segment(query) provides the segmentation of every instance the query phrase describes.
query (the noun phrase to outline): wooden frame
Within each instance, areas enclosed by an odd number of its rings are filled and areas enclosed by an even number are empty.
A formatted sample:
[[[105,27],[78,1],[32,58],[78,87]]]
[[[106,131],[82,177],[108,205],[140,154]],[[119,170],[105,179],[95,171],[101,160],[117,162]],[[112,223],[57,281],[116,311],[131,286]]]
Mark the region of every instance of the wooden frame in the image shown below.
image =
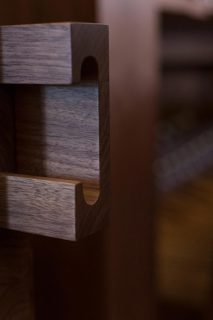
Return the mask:
[[[109,209],[109,123],[108,100],[108,29],[104,25],[69,23],[44,24],[15,26],[4,26],[0,28],[1,46],[2,55],[0,59],[1,73],[0,81],[1,113],[0,121],[2,134],[0,140],[1,149],[0,168],[2,172],[0,176],[0,226],[4,228],[70,240],[76,240],[98,230],[103,224]],[[93,57],[97,63],[99,71],[98,82],[90,81],[81,81],[81,75],[82,65],[87,57]]]

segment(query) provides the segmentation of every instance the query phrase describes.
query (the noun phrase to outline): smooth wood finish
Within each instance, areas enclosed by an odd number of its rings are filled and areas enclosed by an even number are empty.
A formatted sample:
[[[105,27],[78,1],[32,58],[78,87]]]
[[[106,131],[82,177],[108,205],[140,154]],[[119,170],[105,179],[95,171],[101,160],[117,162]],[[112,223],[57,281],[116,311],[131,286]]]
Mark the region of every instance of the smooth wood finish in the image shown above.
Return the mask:
[[[5,320],[34,320],[35,318],[33,302],[33,291],[32,268],[32,250],[29,241],[21,235],[2,230],[1,229],[0,240],[0,319]]]
[[[107,285],[106,310],[103,316],[111,320],[129,320],[154,319],[155,315],[153,262],[154,219],[153,212],[153,195],[151,174],[153,154],[155,120],[156,106],[156,86],[158,77],[157,70],[157,28],[155,11],[155,1],[151,0],[147,1],[135,0],[131,1],[123,0],[99,0],[99,21],[109,24],[110,36],[110,79],[111,105],[112,187],[112,209],[110,217],[110,228],[106,234],[105,265]]]
[[[0,175],[1,203],[1,214],[0,225],[5,228],[71,240],[75,240],[94,232],[103,226],[109,207],[109,122],[108,99],[108,31],[105,25],[60,23],[56,24],[13,26],[1,27],[2,41],[2,57],[0,65],[2,70],[1,83],[13,85],[10,89],[14,108],[15,169],[8,173]],[[70,85],[81,80],[82,66],[88,57],[93,58],[97,63],[99,72],[97,82],[89,81]],[[6,128],[3,146],[7,144],[7,136],[10,128]],[[57,83],[61,86],[52,85]]]
[[[44,237],[35,237],[32,248],[34,252],[34,261],[30,271],[34,270],[34,283],[36,287],[36,299],[35,318],[40,320],[43,319],[90,319],[94,320],[97,314],[97,319],[102,319],[102,303],[103,297],[100,293],[100,289],[104,277],[100,263],[101,257],[103,253],[99,239],[95,235],[88,238],[83,241],[71,243],[66,241],[61,241]],[[33,23],[53,21],[94,21],[95,8],[93,1],[81,0],[76,1],[64,0],[60,1],[52,0],[50,7],[50,2],[46,0],[9,0],[0,2],[0,18],[1,24]],[[14,278],[14,269],[17,274],[17,283],[16,288],[22,287],[26,290],[15,290],[12,282],[5,294],[5,299],[1,295],[0,306],[0,310],[4,310],[6,300],[8,308],[11,313],[14,305],[12,301],[16,301],[17,308],[14,308],[13,319],[19,320],[17,309],[21,312],[20,320],[31,320],[29,313],[23,311],[23,300],[30,309],[33,302],[33,298],[30,294],[26,294],[31,280],[26,276],[18,278],[20,268],[18,261],[14,258],[11,263],[6,263],[8,274],[11,273],[11,278]],[[11,255],[15,255],[15,251],[12,252],[12,245],[10,239],[12,231],[9,231],[7,235],[8,245],[4,244],[7,254],[10,249]],[[29,254],[24,245],[18,248],[23,251],[23,256],[29,261]],[[0,275],[1,284],[5,282],[5,272]],[[15,241],[18,242],[22,237],[19,233]],[[2,316],[1,319],[8,320],[12,320],[9,312],[9,319]],[[6,257],[1,256],[1,266]],[[96,292],[97,296],[93,299]]]
[[[0,209],[1,213],[0,220],[0,225],[4,228],[48,236],[70,240],[76,240],[80,237],[88,233],[93,233],[99,227],[102,222],[103,217],[100,213],[102,211],[106,214],[106,208],[101,210],[99,200],[96,205],[88,206],[83,199],[82,184],[78,181],[67,180],[48,178],[42,178],[16,175],[0,174]],[[85,188],[85,195],[89,195],[91,202],[97,195],[93,189]]]
[[[91,56],[95,56],[99,63],[107,57],[107,27],[93,24],[63,23],[55,23],[51,24],[24,25],[20,26],[3,26],[0,28],[1,42],[1,83],[18,84],[69,84],[80,81],[81,70],[81,66],[85,57]],[[107,65],[100,68],[99,81],[108,80]]]
[[[16,125],[16,155],[17,171],[24,174],[53,177],[77,179],[81,181],[99,183],[100,168],[99,151],[99,96],[97,83],[89,84],[80,84],[73,86],[30,86],[17,87],[15,95]]]

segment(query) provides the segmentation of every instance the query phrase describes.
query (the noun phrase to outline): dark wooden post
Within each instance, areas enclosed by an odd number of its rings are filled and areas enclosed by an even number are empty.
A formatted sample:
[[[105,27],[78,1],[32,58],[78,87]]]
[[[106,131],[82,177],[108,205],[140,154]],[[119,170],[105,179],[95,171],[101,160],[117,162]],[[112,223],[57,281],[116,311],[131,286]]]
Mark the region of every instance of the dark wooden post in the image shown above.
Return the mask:
[[[112,206],[110,230],[107,235],[107,247],[106,251],[108,283],[108,319],[112,320],[147,319],[154,319],[153,268],[153,224],[154,218],[153,214],[152,165],[156,107],[156,88],[158,75],[157,70],[157,43],[156,16],[154,8],[154,1],[99,0],[99,21],[109,24],[110,36],[110,75],[111,109],[112,187]]]

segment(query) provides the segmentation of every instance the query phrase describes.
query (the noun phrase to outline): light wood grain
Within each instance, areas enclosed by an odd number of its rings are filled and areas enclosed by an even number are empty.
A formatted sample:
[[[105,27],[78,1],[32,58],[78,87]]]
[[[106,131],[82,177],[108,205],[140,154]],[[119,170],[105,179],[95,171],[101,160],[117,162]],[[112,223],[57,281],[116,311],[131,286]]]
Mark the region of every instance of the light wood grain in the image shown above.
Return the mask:
[[[103,226],[107,214],[109,210],[109,138],[108,63],[108,31],[106,25],[61,23],[57,24],[11,26],[1,27],[2,39],[2,73],[1,82],[11,84],[11,95],[13,99],[14,117],[15,154],[13,158],[17,164],[15,170],[2,169],[8,173],[0,175],[1,194],[1,212],[0,227],[71,240],[75,240],[94,232]],[[92,57],[98,65],[98,81],[81,82],[82,66],[88,57]]]
[[[1,213],[0,220],[0,225],[6,228],[25,232],[38,233],[45,235],[72,239],[75,238],[75,226],[76,192],[78,187],[78,183],[74,181],[62,181],[54,179],[41,179],[34,177],[29,177],[9,175],[0,175],[0,196],[1,194],[0,209]]]

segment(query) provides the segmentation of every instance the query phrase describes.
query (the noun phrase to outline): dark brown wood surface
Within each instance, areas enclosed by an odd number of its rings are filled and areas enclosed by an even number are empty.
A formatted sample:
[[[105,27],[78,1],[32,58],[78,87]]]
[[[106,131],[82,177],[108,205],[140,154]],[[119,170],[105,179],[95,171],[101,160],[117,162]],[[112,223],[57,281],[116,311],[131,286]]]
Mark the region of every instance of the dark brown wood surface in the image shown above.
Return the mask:
[[[1,230],[0,241],[0,319],[8,320],[12,319],[17,320],[31,320],[35,319],[34,314],[33,294],[32,261],[32,249],[29,241],[20,234],[10,233],[7,231]]]
[[[12,97],[10,88],[2,88],[1,86],[0,91],[0,98],[1,102],[0,107],[0,169],[1,171],[5,171],[14,170],[15,165],[15,161],[14,157],[15,151],[14,136],[15,138],[14,117],[14,109],[12,101]]]
[[[153,1],[134,1],[129,2],[125,1],[105,1],[107,8],[103,9],[100,20],[110,23],[111,33],[111,40],[112,104],[111,109],[112,117],[113,203],[112,219],[110,232],[106,234],[99,233],[75,244],[44,238],[34,238],[34,262],[36,298],[36,313],[37,319],[85,319],[92,320],[149,319],[153,319],[153,272],[152,267],[153,257],[152,200],[150,174],[151,170],[153,126],[154,116],[156,68],[155,70],[155,34],[154,30],[156,22],[153,15]],[[95,6],[93,1],[43,1],[18,0],[1,3],[1,23],[24,23],[71,20],[91,21],[95,19]]]
[[[73,315],[82,319],[83,314],[87,314],[92,319],[94,319],[94,314],[100,314],[102,296],[95,302],[96,307],[92,304],[94,293],[98,293],[101,285],[96,279],[102,279],[102,268],[99,262],[101,250],[95,251],[94,248],[101,245],[92,236],[91,240],[87,240],[78,244],[78,246],[67,245],[61,242],[55,242],[55,250],[51,251],[52,245],[51,241],[46,247],[44,237],[39,243],[39,238],[34,238],[35,274],[36,296],[36,319],[45,319],[49,318],[52,312],[51,318],[54,319],[62,318],[66,319]],[[102,161],[107,156],[102,154],[108,147],[108,143],[104,142],[105,138],[108,133],[105,124],[109,121],[108,116],[105,112],[100,110],[100,116],[101,118],[100,125],[103,129],[102,138],[105,145],[101,147],[101,162],[100,167],[103,169],[108,167],[108,161]],[[108,102],[106,98],[105,92],[108,92],[108,80],[101,78],[102,84],[100,87],[100,101],[103,97],[106,102],[106,107]],[[82,303],[82,288],[91,288],[88,290],[84,290],[83,301],[85,308],[79,308],[80,300]],[[104,188],[108,185],[107,176],[100,180]],[[27,294],[26,305],[30,306],[32,302],[31,296]],[[29,280],[26,276],[23,280],[27,281],[24,285],[27,293]],[[53,291],[55,298],[58,294],[58,303],[53,305]],[[14,296],[19,306],[19,302],[18,292],[14,292]],[[56,254],[61,257],[60,262],[55,264]],[[45,299],[42,299],[41,290],[44,283],[44,289]],[[51,271],[53,269],[57,270],[55,279]],[[51,281],[53,285],[54,290],[48,285]],[[58,247],[63,254],[58,255]],[[68,274],[65,271],[65,265],[69,270]],[[26,315],[26,319],[30,319],[30,315]],[[69,260],[66,263],[63,259],[65,258]],[[17,263],[14,262],[14,268],[16,268]],[[59,285],[60,273],[62,277]],[[23,295],[19,291],[21,300]],[[8,307],[10,304],[10,299],[8,299]],[[46,239],[46,243],[51,240]],[[8,267],[8,272],[12,271]],[[28,259],[28,253],[25,258]],[[43,275],[46,279],[44,282]],[[97,316],[98,320],[101,317]],[[99,306],[97,308],[96,302]],[[24,252],[24,244],[23,251]]]
[[[104,281],[104,255],[100,233],[78,243],[72,244],[67,242],[50,239],[35,237],[33,241],[34,257],[34,274],[36,315],[36,319],[83,319],[102,319],[105,298]],[[59,1],[55,0],[51,1],[47,0],[12,0],[0,2],[0,18],[1,24],[35,23],[59,21],[89,21],[94,22],[95,18],[95,8],[94,1],[81,0],[75,1],[65,0]]]
[[[0,65],[1,69],[1,84],[17,85],[10,93],[12,104],[12,115],[9,124],[2,126],[4,130],[9,129],[4,134],[3,148],[6,154],[11,153],[7,136],[12,135],[15,141],[15,153],[13,157],[16,162],[16,169],[0,176],[0,198],[2,203],[7,202],[7,206],[1,205],[1,214],[0,225],[9,229],[72,240],[76,240],[81,236],[97,231],[102,225],[109,207],[109,142],[108,69],[108,29],[105,25],[73,23],[52,23],[1,27],[1,43],[2,53]],[[95,82],[78,83],[84,70],[83,66],[89,58],[94,60],[99,72]],[[8,127],[14,119],[14,132]],[[2,117],[7,113],[3,109]]]
[[[83,0],[74,1],[66,0],[59,1],[55,0],[50,1],[48,0],[3,0],[0,4],[0,13],[1,25],[14,24],[38,23],[55,22],[74,21],[91,22],[95,22],[95,16],[96,8],[93,1]]]
[[[110,66],[111,116],[112,198],[112,207],[109,231],[106,235],[106,248],[105,252],[106,258],[107,290],[107,319],[119,320],[140,319],[153,319],[155,315],[153,262],[154,228],[152,176],[152,167],[156,106],[156,93],[158,77],[157,68],[157,17],[155,11],[155,1],[131,1],[99,0],[99,21],[109,24],[110,36]]]
[[[34,320],[33,277],[32,248],[28,239],[23,235],[10,232],[1,229],[0,232],[0,319],[9,320],[9,319],[24,320]],[[14,128],[14,113],[12,91],[10,87],[0,87],[0,94],[0,168],[1,171],[13,171],[15,168],[15,148],[14,139],[15,135]],[[7,210],[8,203],[7,202],[6,197],[2,197],[2,193],[1,191],[0,202],[0,212],[2,216],[2,210]],[[8,192],[6,184],[1,184],[1,190],[5,194]],[[8,221],[8,216],[4,216],[5,222]]]

